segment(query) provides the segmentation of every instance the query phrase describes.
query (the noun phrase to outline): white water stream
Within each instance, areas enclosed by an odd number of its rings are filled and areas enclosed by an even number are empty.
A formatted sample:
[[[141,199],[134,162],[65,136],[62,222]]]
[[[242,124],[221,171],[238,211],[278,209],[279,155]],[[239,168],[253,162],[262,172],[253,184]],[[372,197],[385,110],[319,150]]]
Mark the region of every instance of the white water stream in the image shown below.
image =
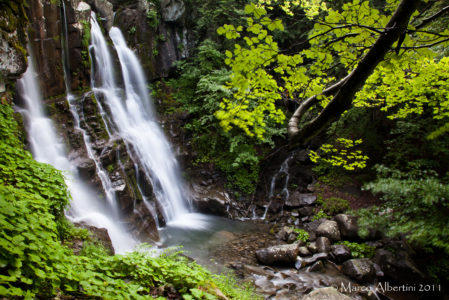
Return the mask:
[[[68,218],[74,222],[84,222],[95,227],[107,229],[116,253],[122,253],[132,250],[137,244],[135,240],[115,221],[111,218],[110,208],[106,207],[86,185],[82,183],[78,176],[76,167],[69,161],[65,152],[65,146],[58,137],[52,121],[46,116],[43,107],[42,97],[38,84],[37,75],[34,69],[32,54],[29,59],[29,65],[27,70],[23,77],[18,82],[20,94],[25,104],[25,108],[20,110],[26,121],[29,140],[34,158],[38,161],[50,164],[64,173],[65,180],[72,197],[69,210],[67,213]]]
[[[92,73],[92,88],[99,100],[103,98],[111,113],[110,117],[118,131],[114,133],[122,138],[133,153],[146,176],[152,183],[154,193],[161,208],[162,213],[168,225],[192,228],[200,228],[205,226],[205,218],[200,214],[191,213],[188,193],[180,176],[177,162],[169,144],[155,117],[142,68],[136,56],[127,46],[122,34],[118,28],[112,27],[109,34],[119,59],[124,87],[124,91],[119,87],[114,79],[115,69],[111,54],[94,13],[91,19],[91,38],[90,55],[95,67]]]

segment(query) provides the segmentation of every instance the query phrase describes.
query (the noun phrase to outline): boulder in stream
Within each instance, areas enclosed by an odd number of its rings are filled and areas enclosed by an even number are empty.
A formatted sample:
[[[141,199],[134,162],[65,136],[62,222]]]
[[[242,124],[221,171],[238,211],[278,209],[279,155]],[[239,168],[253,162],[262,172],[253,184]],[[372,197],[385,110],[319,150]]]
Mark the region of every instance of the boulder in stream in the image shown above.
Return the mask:
[[[299,245],[295,243],[294,244],[280,245],[258,250],[256,252],[256,257],[259,262],[266,265],[294,265],[297,259],[298,254],[299,250],[298,251]]]

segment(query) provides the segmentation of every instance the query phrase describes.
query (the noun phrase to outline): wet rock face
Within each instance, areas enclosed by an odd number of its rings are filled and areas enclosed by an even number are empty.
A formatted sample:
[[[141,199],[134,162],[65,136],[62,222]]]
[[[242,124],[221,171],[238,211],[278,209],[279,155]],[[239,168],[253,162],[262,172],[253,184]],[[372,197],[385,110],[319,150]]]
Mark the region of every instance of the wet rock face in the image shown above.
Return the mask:
[[[185,9],[185,5],[183,1],[181,0],[162,0],[161,3],[161,12],[163,20],[167,22],[173,22],[178,20],[184,15]]]
[[[114,25],[120,28],[129,46],[135,50],[146,73],[147,78],[151,81],[155,79],[168,76],[175,61],[188,57],[191,43],[190,38],[190,33],[185,25],[182,16],[186,8],[183,1],[178,0],[174,1],[162,1],[159,12],[154,5],[150,5],[146,2],[139,1],[136,5],[130,6],[117,11]],[[152,15],[162,14],[162,21],[153,20],[147,16]]]
[[[103,21],[103,25],[108,33],[108,31],[109,31],[112,26],[114,17],[113,4],[106,0],[87,0],[87,3],[94,8],[94,9],[101,17]]]
[[[57,3],[53,3],[49,0],[36,0],[29,3],[28,13],[32,29],[30,33],[30,42],[35,54],[36,62],[36,70],[39,74],[40,85],[44,98],[60,95],[65,93],[64,76],[62,62],[61,33],[62,33],[60,13],[60,8]]]
[[[86,2],[78,0],[65,2],[65,7],[67,22],[67,34],[68,58],[69,77],[72,90],[76,90],[90,85],[90,67],[88,55],[89,30],[92,7]]]
[[[13,1],[9,1],[11,5],[7,5],[7,2],[0,2],[0,84],[0,93],[6,92],[6,86],[9,82],[17,78],[26,71],[27,66],[26,51],[26,28],[28,24],[24,11],[24,1],[17,0]]]
[[[115,253],[112,243],[112,242],[108,233],[107,229],[103,228],[99,228],[85,224],[86,223],[76,223],[75,225],[78,227],[84,228],[88,230],[92,234],[94,238],[98,240],[107,251],[110,255],[114,255]]]

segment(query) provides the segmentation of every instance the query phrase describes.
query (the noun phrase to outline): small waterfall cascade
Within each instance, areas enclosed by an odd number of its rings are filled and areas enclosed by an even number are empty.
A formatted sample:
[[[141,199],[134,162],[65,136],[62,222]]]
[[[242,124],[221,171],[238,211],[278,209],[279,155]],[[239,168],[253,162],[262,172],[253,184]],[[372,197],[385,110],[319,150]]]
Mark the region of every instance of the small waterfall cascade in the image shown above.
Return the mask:
[[[116,130],[115,134],[124,140],[130,153],[152,184],[153,190],[167,225],[172,225],[193,228],[204,226],[201,215],[190,213],[190,206],[188,194],[181,179],[178,164],[167,140],[155,117],[142,68],[135,54],[127,46],[121,31],[117,27],[112,27],[109,34],[119,59],[123,83],[123,89],[118,86],[114,78],[115,69],[109,48],[94,14],[92,14],[91,23],[91,38],[90,53],[94,68],[91,83],[98,100],[102,100],[108,108],[113,125]]]
[[[289,163],[292,158],[293,158],[294,154],[292,153],[287,157],[281,165],[280,169],[275,173],[271,180],[270,186],[269,195],[270,202],[266,205],[264,213],[261,219],[265,219],[267,213],[269,208],[271,205],[274,197],[284,197],[284,199],[288,199],[289,195],[288,187],[289,177]],[[280,192],[279,193],[275,195],[276,186],[276,182],[278,181],[281,176],[285,177],[283,178],[282,178],[284,183]]]
[[[23,77],[18,81],[19,90],[26,107],[20,110],[26,121],[29,140],[34,158],[38,161],[50,164],[64,173],[66,183],[71,194],[72,198],[67,216],[72,222],[83,222],[96,227],[107,229],[116,253],[123,253],[132,250],[138,243],[116,222],[110,216],[113,214],[103,204],[87,186],[79,179],[76,167],[69,160],[65,152],[65,146],[58,138],[52,121],[45,115],[41,93],[38,85],[37,76],[34,68],[32,54],[29,59],[29,65],[27,70]]]

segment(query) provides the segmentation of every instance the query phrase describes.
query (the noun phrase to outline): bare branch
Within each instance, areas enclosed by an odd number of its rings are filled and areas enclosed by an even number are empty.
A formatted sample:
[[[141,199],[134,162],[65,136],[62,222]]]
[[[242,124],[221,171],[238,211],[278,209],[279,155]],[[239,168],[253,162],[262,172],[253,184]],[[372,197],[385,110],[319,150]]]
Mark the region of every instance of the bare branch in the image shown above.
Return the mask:
[[[422,20],[421,24],[418,25],[414,28],[418,29],[424,27],[431,22],[439,17],[443,14],[449,11],[449,6],[446,6],[439,11],[433,15],[427,18]]]
[[[434,43],[428,44],[417,46],[405,47],[401,47],[401,49],[408,50],[412,49],[416,49],[429,48],[440,44],[445,42],[449,42],[449,38],[443,40],[441,40]]]

